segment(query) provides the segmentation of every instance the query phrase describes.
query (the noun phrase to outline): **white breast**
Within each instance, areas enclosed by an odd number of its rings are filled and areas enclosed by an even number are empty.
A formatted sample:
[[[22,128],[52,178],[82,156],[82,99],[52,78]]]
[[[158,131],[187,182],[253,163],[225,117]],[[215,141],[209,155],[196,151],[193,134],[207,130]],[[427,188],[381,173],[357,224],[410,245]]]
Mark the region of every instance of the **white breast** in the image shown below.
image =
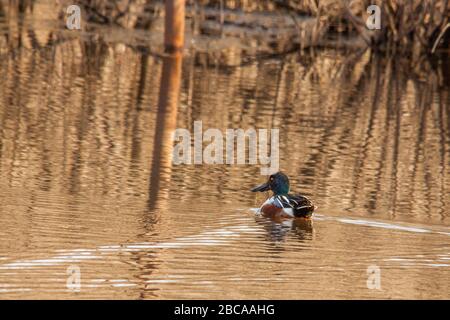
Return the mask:
[[[294,213],[292,208],[283,208],[283,212],[292,217],[294,217]]]

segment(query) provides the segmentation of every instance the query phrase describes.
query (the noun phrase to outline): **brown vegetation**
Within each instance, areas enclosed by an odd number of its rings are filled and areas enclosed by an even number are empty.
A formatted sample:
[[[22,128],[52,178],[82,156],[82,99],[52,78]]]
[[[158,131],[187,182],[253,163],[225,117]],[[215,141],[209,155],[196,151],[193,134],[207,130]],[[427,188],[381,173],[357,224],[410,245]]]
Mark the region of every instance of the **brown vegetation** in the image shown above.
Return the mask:
[[[282,12],[289,20],[293,17],[295,23],[298,24],[293,15],[298,15],[308,18],[314,18],[316,22],[307,26],[313,34],[314,41],[307,45],[317,45],[322,40],[331,34],[342,33],[354,35],[365,41],[367,45],[377,50],[412,52],[416,55],[423,52],[431,52],[441,34],[441,39],[448,40],[450,36],[443,36],[446,28],[449,24],[450,8],[450,0],[390,0],[386,1],[376,0],[371,1],[367,0],[339,1],[326,0],[322,1],[314,0],[290,0],[286,1],[272,0],[254,0],[250,1],[224,0],[204,0],[200,1],[188,1],[187,5],[193,10],[188,11],[187,16],[202,20],[195,23],[211,22],[211,9],[216,9],[215,20],[221,25],[234,22],[226,19],[224,12],[228,10],[245,12],[249,14],[260,12]],[[125,16],[132,5],[140,6],[141,10],[159,14],[163,11],[154,9],[161,5],[161,1],[148,1],[144,2],[135,0],[103,1],[105,0],[81,0],[92,21],[115,23]],[[381,9],[381,16],[382,26],[380,30],[370,30],[365,27],[365,22],[368,16],[366,9],[370,4],[377,4]],[[209,15],[205,18],[204,10],[200,15],[192,11],[210,9]],[[261,20],[260,24],[264,25],[265,21]],[[249,16],[250,21],[255,19]],[[258,27],[254,23],[252,27]]]
[[[365,46],[377,51],[399,53],[410,57],[415,62],[419,61],[420,57],[438,51],[447,51],[450,43],[450,0],[352,0],[321,0],[250,0],[187,0],[186,5],[186,32],[188,38],[208,38],[208,51],[213,47],[209,43],[217,44],[216,38],[228,40],[218,49],[227,51],[230,47],[229,43],[238,44],[242,52],[252,54],[260,52],[269,53],[281,53],[304,48],[321,46],[334,47],[349,46],[354,48]],[[109,24],[126,28],[141,29],[154,33],[163,32],[153,26],[163,26],[161,19],[164,19],[164,0],[81,0],[77,2],[82,6],[85,20],[92,23]],[[381,30],[369,30],[365,25],[369,14],[366,10],[370,4],[377,4],[381,10]],[[17,5],[19,13],[33,7],[34,0],[15,0],[8,5]],[[201,40],[196,42],[196,50],[204,51]],[[69,3],[65,0],[59,0],[59,4],[63,7]]]

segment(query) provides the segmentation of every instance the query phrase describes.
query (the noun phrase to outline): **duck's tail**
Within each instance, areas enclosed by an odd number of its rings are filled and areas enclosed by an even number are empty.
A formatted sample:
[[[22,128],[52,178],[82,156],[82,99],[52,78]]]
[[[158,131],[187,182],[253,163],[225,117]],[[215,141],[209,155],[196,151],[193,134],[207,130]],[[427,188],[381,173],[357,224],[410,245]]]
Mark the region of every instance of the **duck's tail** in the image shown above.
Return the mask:
[[[305,206],[301,206],[294,209],[294,215],[295,217],[310,218],[315,210],[317,209],[317,207],[313,205],[303,205]]]

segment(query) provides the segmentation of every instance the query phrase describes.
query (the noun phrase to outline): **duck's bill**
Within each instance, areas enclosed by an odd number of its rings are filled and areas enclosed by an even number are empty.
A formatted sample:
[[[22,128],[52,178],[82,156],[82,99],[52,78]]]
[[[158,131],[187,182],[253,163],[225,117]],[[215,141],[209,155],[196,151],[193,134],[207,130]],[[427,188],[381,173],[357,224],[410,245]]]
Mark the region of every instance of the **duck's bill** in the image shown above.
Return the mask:
[[[267,183],[265,183],[263,184],[251,189],[252,192],[262,192],[270,190],[270,185]]]

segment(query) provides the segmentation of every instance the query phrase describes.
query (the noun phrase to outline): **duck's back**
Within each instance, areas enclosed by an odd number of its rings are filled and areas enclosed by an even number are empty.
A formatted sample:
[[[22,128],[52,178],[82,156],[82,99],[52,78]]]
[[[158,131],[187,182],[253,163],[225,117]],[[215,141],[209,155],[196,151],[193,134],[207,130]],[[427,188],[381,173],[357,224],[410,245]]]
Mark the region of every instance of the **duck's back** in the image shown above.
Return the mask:
[[[286,195],[278,195],[274,197],[275,206],[276,205],[283,208],[285,212],[289,213],[295,217],[310,217],[314,211],[315,207],[311,201],[307,197],[300,195],[295,195],[290,194]]]

